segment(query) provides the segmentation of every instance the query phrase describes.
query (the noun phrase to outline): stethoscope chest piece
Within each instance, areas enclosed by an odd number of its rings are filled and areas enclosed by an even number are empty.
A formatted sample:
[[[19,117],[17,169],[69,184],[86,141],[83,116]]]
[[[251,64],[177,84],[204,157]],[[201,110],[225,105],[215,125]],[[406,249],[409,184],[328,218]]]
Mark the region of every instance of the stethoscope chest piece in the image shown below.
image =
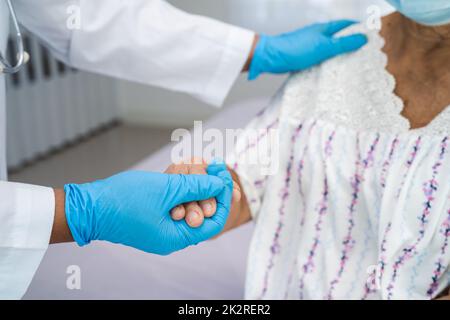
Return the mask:
[[[23,38],[20,29],[16,14],[13,6],[10,0],[6,0],[10,14],[12,19],[12,23],[14,28],[16,40],[17,58],[17,62],[14,64],[10,63],[2,53],[0,53],[0,73],[7,74],[13,74],[19,72],[28,61],[29,61],[30,57],[28,53],[24,49]]]

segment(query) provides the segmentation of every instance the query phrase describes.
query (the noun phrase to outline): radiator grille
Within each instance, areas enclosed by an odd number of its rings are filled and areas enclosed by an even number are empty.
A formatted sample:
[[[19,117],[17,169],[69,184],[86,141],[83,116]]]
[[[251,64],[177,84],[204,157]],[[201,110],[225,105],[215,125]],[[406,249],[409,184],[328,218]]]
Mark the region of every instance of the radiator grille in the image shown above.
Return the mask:
[[[24,44],[26,51],[30,53],[30,60],[24,69],[17,74],[7,77],[7,158],[9,170],[16,170],[33,161],[54,151],[69,145],[117,121],[119,115],[116,96],[116,84],[113,79],[81,71],[68,67],[54,58],[46,48],[39,44],[36,38],[26,34],[24,38]],[[14,61],[11,51],[9,49],[10,61]],[[13,48],[10,40],[9,48]]]

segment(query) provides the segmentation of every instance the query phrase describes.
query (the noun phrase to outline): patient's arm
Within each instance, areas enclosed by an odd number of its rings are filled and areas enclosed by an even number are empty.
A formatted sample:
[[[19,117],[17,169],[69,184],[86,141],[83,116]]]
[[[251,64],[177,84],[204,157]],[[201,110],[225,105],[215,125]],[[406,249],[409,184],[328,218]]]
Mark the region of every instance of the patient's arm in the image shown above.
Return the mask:
[[[251,221],[252,217],[250,212],[250,208],[248,203],[247,198],[243,189],[240,182],[239,177],[235,171],[231,169],[229,169],[233,179],[234,184],[237,188],[239,195],[238,200],[234,201],[231,208],[229,217],[222,233],[223,233],[238,227],[250,221]],[[235,191],[233,191],[233,199],[234,197]]]
[[[444,292],[437,297],[437,300],[450,300],[450,285]]]
[[[209,199],[204,201],[187,203],[179,206],[175,208],[171,211],[171,215],[174,220],[179,220],[186,219],[186,222],[192,227],[197,227],[201,226],[205,218],[213,216],[216,210],[216,203],[215,199]],[[250,209],[245,195],[241,187],[238,175],[234,171],[230,169],[234,184],[233,185],[233,195],[232,204],[228,220],[223,231],[224,232],[228,231],[248,222],[251,220]],[[171,174],[207,174],[206,170],[207,164],[203,162],[194,161],[193,164],[188,164],[184,163],[171,165],[165,172]]]

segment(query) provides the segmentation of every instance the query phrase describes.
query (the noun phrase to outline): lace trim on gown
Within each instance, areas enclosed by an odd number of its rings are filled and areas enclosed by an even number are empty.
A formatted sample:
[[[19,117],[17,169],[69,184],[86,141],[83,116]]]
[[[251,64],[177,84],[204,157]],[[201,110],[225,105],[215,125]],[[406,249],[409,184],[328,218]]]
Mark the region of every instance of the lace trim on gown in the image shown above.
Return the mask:
[[[385,132],[395,134],[410,132],[431,135],[448,135],[450,131],[450,106],[445,109],[432,121],[425,127],[411,130],[410,121],[401,114],[404,107],[402,99],[395,94],[396,82],[394,76],[387,71],[388,57],[382,50],[386,42],[376,30],[368,30],[362,25],[356,25],[340,34],[344,35],[359,32],[366,33],[370,42],[359,51],[350,55],[338,57],[310,70],[292,75],[287,84],[283,99],[283,109],[282,114],[303,119],[310,118],[318,119],[359,131],[366,131]]]

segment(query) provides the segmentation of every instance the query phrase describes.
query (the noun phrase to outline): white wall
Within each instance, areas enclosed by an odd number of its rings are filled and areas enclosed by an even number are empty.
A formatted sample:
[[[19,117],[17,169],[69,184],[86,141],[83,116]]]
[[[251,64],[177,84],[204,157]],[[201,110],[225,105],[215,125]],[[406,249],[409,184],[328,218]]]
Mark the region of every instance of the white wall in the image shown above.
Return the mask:
[[[383,0],[168,0],[174,5],[189,12],[209,16],[261,32],[272,34],[294,29],[300,26],[317,21],[325,21],[330,19],[343,18],[364,19],[368,5],[377,4],[384,8],[388,7]],[[168,127],[191,127],[194,120],[204,120],[215,114],[218,110],[185,95],[151,87],[125,82],[119,82],[119,102],[124,121],[129,123]],[[241,76],[227,100],[226,106],[240,100],[260,96],[271,95],[280,85],[285,77],[277,76],[265,76],[256,82],[250,83],[246,81],[245,76]]]

